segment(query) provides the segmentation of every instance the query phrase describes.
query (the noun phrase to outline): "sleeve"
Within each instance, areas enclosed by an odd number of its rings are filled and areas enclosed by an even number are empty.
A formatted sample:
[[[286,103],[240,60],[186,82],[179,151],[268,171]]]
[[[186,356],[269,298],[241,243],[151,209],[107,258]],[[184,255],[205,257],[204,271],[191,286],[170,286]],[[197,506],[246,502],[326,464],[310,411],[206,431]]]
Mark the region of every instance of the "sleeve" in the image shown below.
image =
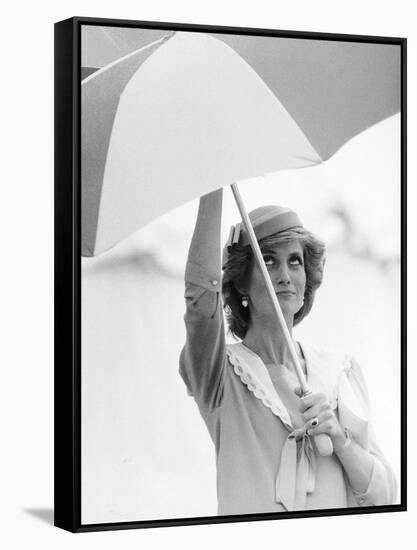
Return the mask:
[[[186,267],[185,280],[185,290],[186,312],[184,318],[186,329],[186,341],[180,356],[180,373],[187,387],[188,391],[194,398],[202,411],[211,411],[220,406],[223,393],[226,358],[224,319],[221,304],[221,275],[216,273],[209,273],[204,267],[192,262],[188,262]]]
[[[341,423],[348,431],[353,441],[369,452],[373,459],[373,467],[369,483],[365,492],[361,493],[351,490],[358,505],[363,506],[385,505],[395,503],[397,495],[397,486],[395,476],[376,441],[370,415],[369,396],[363,373],[355,359],[350,358],[350,368],[343,372],[339,397],[339,416]]]

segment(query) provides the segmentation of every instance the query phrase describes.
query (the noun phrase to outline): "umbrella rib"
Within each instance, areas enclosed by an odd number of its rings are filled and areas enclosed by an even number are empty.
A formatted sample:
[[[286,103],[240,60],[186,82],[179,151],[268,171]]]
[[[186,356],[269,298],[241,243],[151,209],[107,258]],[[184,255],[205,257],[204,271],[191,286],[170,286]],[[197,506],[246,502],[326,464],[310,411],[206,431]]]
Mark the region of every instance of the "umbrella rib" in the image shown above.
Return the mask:
[[[110,33],[103,27],[99,27],[105,35],[114,45],[120,52],[122,49],[121,47],[115,39],[116,38],[112,37]]]
[[[174,35],[171,33],[166,35],[152,43],[131,52],[122,57],[119,58],[101,68],[84,79],[81,84],[84,85],[91,79],[104,72],[116,65],[123,62],[136,54],[141,51],[145,51],[153,47],[159,43],[163,43],[165,41],[169,39]]]
[[[320,164],[324,163],[324,161],[320,156],[320,160],[318,163],[317,160],[308,157],[302,156],[298,156],[298,155],[293,158],[304,161],[309,164],[302,166],[299,167],[301,168],[313,165]],[[298,165],[297,168],[299,168]]]

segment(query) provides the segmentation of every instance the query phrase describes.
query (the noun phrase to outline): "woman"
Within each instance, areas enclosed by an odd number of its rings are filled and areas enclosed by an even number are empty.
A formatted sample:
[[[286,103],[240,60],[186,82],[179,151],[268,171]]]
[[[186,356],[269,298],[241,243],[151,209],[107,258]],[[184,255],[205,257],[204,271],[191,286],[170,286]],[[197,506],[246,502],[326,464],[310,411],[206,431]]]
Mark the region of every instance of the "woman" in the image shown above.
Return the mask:
[[[180,372],[189,392],[196,401],[216,449],[218,509],[220,515],[379,505],[394,503],[397,488],[393,474],[375,442],[368,419],[368,397],[362,373],[356,362],[349,356],[319,350],[295,343],[298,356],[313,394],[303,399],[291,363],[289,352],[276,319],[259,270],[255,265],[246,233],[239,224],[234,228],[223,252],[223,283],[221,271],[220,236],[222,190],[202,196],[186,269],[186,343],[180,357]],[[315,292],[321,283],[324,263],[324,245],[303,228],[297,214],[286,208],[269,206],[254,210],[250,217],[289,331],[308,314],[312,306]],[[325,433],[331,438],[334,450],[333,456],[319,456],[313,437]],[[243,341],[226,346],[222,306],[224,305],[230,330]]]

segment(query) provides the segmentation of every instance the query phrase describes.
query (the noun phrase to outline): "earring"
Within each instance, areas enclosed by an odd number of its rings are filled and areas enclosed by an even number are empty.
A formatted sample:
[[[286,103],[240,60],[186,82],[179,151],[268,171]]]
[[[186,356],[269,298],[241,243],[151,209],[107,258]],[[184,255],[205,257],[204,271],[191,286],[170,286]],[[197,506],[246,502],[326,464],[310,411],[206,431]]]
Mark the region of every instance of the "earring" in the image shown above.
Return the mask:
[[[244,295],[243,297],[242,295],[241,302],[243,307],[246,308],[248,307],[248,296]]]

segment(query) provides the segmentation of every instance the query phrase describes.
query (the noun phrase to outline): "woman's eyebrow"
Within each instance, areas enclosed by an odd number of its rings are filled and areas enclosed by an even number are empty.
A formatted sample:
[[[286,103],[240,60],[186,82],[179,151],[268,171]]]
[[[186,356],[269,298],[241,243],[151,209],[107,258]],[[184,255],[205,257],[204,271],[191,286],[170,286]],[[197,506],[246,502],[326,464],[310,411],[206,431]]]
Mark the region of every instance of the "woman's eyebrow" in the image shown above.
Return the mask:
[[[277,249],[272,247],[271,248],[267,247],[265,247],[261,249],[261,250],[263,254],[270,254],[277,255],[278,253]],[[301,255],[303,254],[303,251],[298,249],[292,249],[288,250],[287,254],[290,255],[296,254]]]

